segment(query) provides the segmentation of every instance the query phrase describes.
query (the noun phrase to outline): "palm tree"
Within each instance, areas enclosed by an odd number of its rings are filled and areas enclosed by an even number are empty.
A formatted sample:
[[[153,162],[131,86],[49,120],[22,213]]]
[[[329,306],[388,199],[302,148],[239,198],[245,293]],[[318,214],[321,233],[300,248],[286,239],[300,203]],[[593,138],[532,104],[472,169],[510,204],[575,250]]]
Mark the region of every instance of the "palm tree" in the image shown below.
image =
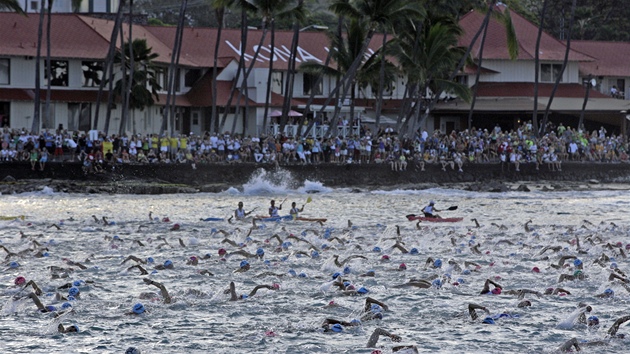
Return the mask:
[[[36,57],[35,65],[36,69],[35,76],[35,89],[34,108],[34,112],[32,125],[31,130],[34,134],[35,133],[39,132],[40,122],[41,78],[41,70],[40,66],[41,56],[41,45],[43,34],[44,10],[45,10],[43,0],[41,3],[40,10],[38,30]],[[47,79],[50,81],[50,77]]]
[[[3,9],[10,10],[17,13],[21,14],[26,15],[22,8],[21,7],[18,2],[18,0],[0,0],[0,9]]]
[[[337,92],[341,91],[340,100],[344,101],[354,81],[356,73],[364,59],[364,55],[377,29],[381,26],[392,28],[395,23],[403,22],[407,19],[412,18],[419,18],[425,15],[424,7],[422,8],[420,2],[409,2],[405,0],[360,0],[350,3],[344,0],[337,0],[330,6],[330,10],[338,15],[347,17],[353,19],[365,19],[366,25],[367,33],[357,54],[348,70],[335,89],[331,92],[322,109],[322,113],[332,98]],[[339,114],[339,110],[337,108],[330,125],[335,127]]]
[[[145,39],[134,39],[130,47],[126,42],[122,47],[123,54],[120,51],[116,53],[115,62],[122,63],[123,77],[116,82],[114,90],[115,95],[119,98],[125,98],[126,87],[130,87],[128,105],[130,109],[135,109],[142,110],[147,107],[153,105],[155,101],[159,101],[158,92],[161,88],[155,77],[156,68],[153,61],[159,55],[151,52],[152,48],[148,47]],[[135,57],[131,61],[130,53]],[[132,71],[131,62],[135,66]],[[121,121],[121,129],[124,128]],[[128,86],[127,82],[131,83]]]
[[[219,121],[217,111],[217,82],[216,78],[218,74],[218,59],[221,40],[223,27],[224,27],[224,19],[226,8],[230,7],[234,5],[235,0],[213,0],[211,5],[215,10],[215,14],[218,24],[213,60],[212,89],[212,103],[211,118],[214,124],[212,130],[216,133],[219,129]]]
[[[129,77],[132,78],[134,77],[135,65],[135,59],[133,51],[133,37],[132,33],[133,23],[133,0],[129,0],[129,11],[128,15],[129,19],[129,37],[128,46],[129,54],[128,58],[130,62],[129,67]],[[124,132],[129,119],[129,106],[130,98],[133,82],[133,80],[128,80],[126,83],[125,96],[122,107],[121,123],[119,127],[119,136],[123,135]]]
[[[51,14],[52,10],[53,0],[48,0],[47,13],[47,25],[46,40],[47,44],[46,61],[46,67],[48,80],[47,81],[47,88],[45,106],[46,122],[49,122],[51,114],[50,108],[51,94],[51,83],[52,79],[51,77],[52,73],[51,64]]]
[[[539,53],[540,45],[544,24],[545,15],[548,3],[548,0],[543,0],[538,31],[536,44],[535,49],[535,58],[534,65],[535,63],[534,92],[534,102],[532,118],[532,123],[534,132],[537,136],[539,135],[538,116],[538,102],[539,80],[540,64]]]

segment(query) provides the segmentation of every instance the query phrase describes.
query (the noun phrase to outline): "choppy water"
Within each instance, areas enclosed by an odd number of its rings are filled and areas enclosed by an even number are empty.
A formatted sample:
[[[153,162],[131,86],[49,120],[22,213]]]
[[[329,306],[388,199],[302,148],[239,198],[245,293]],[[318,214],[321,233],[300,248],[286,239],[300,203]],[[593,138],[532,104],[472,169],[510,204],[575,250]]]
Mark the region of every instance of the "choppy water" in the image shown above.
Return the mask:
[[[610,270],[592,263],[603,252],[614,258],[620,269],[628,272],[628,261],[600,245],[586,242],[587,236],[600,236],[603,241],[630,243],[627,217],[630,207],[627,196],[618,192],[542,192],[491,194],[441,189],[354,193],[326,188],[315,181],[296,186],[289,180],[275,180],[264,175],[220,194],[143,196],[137,195],[83,195],[52,193],[46,189],[39,193],[0,197],[2,215],[26,215],[25,221],[0,221],[0,243],[14,253],[29,248],[34,240],[48,248],[49,257],[35,258],[30,253],[4,261],[0,275],[0,332],[3,338],[2,352],[122,352],[132,345],[146,353],[371,353],[365,344],[374,329],[380,327],[403,337],[401,344],[416,345],[420,352],[550,352],[572,337],[582,340],[602,340],[615,319],[628,314],[629,293],[621,286],[607,281]],[[358,328],[347,327],[342,333],[323,333],[319,326],[326,317],[348,321],[361,316],[366,296],[343,296],[330,285],[331,273],[344,271],[333,263],[333,254],[342,260],[353,254],[369,258],[350,260],[347,278],[389,306],[382,320],[366,321]],[[311,196],[302,216],[329,218],[324,226],[306,222],[262,223],[246,238],[252,223],[202,222],[200,218],[230,216],[239,201],[244,201],[246,211],[256,207],[263,214],[271,199],[286,200],[283,211],[287,214],[291,201],[303,204]],[[81,298],[73,302],[74,312],[55,319],[52,314],[39,313],[31,300],[12,283],[17,275],[36,282],[50,295],[60,285],[79,279],[94,281],[94,285],[81,286]],[[158,299],[140,299],[140,293],[158,290],[144,283],[138,271],[126,271],[134,262],[120,263],[129,255],[154,258],[157,265],[171,259],[176,269],[159,271],[149,277],[164,284],[176,301],[166,306]],[[487,278],[498,279],[504,290],[525,288],[539,291],[560,286],[572,292],[571,296],[526,296],[533,304],[532,308],[515,308],[519,300],[513,295],[486,296],[478,294]],[[458,210],[441,212],[442,216],[464,216],[462,223],[421,225],[420,230],[403,215],[418,212],[432,198],[440,209],[457,204]],[[234,274],[244,256],[234,255],[221,262],[216,251],[222,247],[231,252],[238,248],[220,242],[225,238],[218,230],[229,232],[231,241],[247,243],[244,249],[254,254],[259,246],[265,249],[265,261],[250,258],[251,270]],[[549,266],[563,255],[576,255],[583,261],[588,280],[557,283],[560,273],[573,273],[573,266],[559,271]],[[494,314],[505,312],[521,315],[517,318],[499,319],[496,325],[484,325],[469,318],[466,306],[472,302],[486,306]],[[602,325],[594,329],[570,321],[579,301],[591,304]],[[439,289],[393,288],[413,278],[425,278],[449,274],[452,280]],[[233,280],[240,295],[260,284],[280,283],[280,291],[260,290],[257,295],[235,303],[223,292]],[[276,252],[278,241],[264,242],[276,233],[284,241],[291,232],[319,248],[319,259],[297,254],[300,250],[310,254],[310,244],[293,239],[290,248]],[[77,270],[65,279],[51,279],[50,266],[69,267],[64,259],[82,262],[89,257],[88,270]],[[448,265],[447,260],[477,262],[482,268],[465,276]],[[418,248],[419,255],[403,254],[393,247],[398,224],[406,249]],[[622,352],[630,339],[613,341],[597,352]],[[57,334],[57,323],[78,325],[81,333]],[[149,311],[139,316],[125,316],[136,302],[142,302]],[[291,269],[308,277],[256,277],[266,271],[287,275]],[[195,266],[185,264],[189,257],[208,254],[213,256]],[[444,267],[424,269],[428,257],[443,259]],[[569,242],[577,235],[588,254],[579,254]],[[539,255],[541,247],[558,244],[566,249]],[[383,337],[376,346],[387,353],[395,344]],[[612,300],[594,297],[608,287],[616,292]],[[106,216],[112,225],[97,224],[91,215]],[[42,302],[59,306],[63,302],[44,295]],[[471,244],[480,244],[481,256],[470,251]],[[375,278],[358,276],[371,269],[375,270]],[[9,261],[18,261],[20,268],[9,268]],[[175,222],[181,226],[180,231],[169,231]],[[392,257],[390,262],[380,261],[384,253]],[[530,219],[532,230],[526,231],[523,225]],[[158,237],[164,237],[170,246],[162,246]],[[333,300],[342,307],[324,307]],[[209,270],[214,276],[200,275],[200,270]],[[395,271],[404,261],[407,271]],[[470,218],[476,218],[481,225],[477,228]],[[376,245],[382,253],[371,252]],[[535,265],[541,273],[530,272]],[[331,241],[334,236],[346,242]],[[124,241],[110,240],[116,235]],[[264,335],[273,330],[277,336]]]

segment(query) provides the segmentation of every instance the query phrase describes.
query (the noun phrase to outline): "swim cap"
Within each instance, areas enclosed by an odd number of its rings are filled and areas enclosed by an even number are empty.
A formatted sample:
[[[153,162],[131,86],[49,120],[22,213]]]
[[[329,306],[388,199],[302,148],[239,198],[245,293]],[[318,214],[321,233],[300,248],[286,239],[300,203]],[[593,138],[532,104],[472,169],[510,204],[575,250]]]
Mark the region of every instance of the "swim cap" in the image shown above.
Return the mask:
[[[536,273],[540,273],[540,269],[537,267],[533,267],[532,270],[532,272]]]
[[[436,287],[436,288],[440,288],[442,285],[442,283],[440,279],[436,279],[432,281],[432,285]]]
[[[442,265],[442,261],[440,259],[436,259],[433,264],[434,267],[436,268],[440,268]]]
[[[268,260],[265,260],[263,263],[266,265],[270,265],[272,263]]]
[[[164,267],[167,268],[172,267],[173,265],[172,261],[170,260],[166,260],[164,263]]]
[[[599,320],[597,316],[590,316],[588,319],[588,325],[597,325],[599,324]]]
[[[216,233],[217,232],[218,232],[216,228],[212,228],[211,231],[212,234]]]
[[[292,243],[288,241],[286,241],[282,243],[282,248],[286,249],[292,245]]]
[[[61,307],[63,308],[61,309],[66,309],[72,307],[72,305],[68,302],[64,302]]]
[[[575,278],[576,277],[581,275],[584,273],[580,270],[576,270],[574,273]]]
[[[346,286],[345,290],[354,290],[357,288],[354,285],[350,284]]]
[[[367,276],[375,276],[375,271],[373,270],[368,270],[366,273]]]
[[[49,306],[45,306],[45,309],[50,312],[54,312],[58,310],[57,309],[56,307],[52,305],[47,305]]]
[[[406,267],[405,263],[402,263],[400,264],[398,269],[401,270],[405,270],[407,269],[407,265]]]
[[[276,333],[275,332],[271,330],[267,330],[265,333],[266,336],[271,337],[275,337],[276,335]]]
[[[73,296],[68,296],[67,299],[69,301],[74,301],[77,299]]]
[[[288,273],[293,276],[297,276],[297,274],[295,270],[291,269],[290,270],[289,268]]]
[[[125,352],[125,354],[141,354],[140,350],[134,347],[129,347]]]
[[[484,324],[495,324],[495,323],[494,319],[490,317],[486,317],[482,322]]]
[[[351,270],[349,266],[345,266],[347,267],[344,267],[343,272],[345,274],[350,274],[351,272]]]
[[[332,276],[333,279],[335,279],[341,275],[341,273],[337,272],[335,272]]]
[[[324,249],[328,248],[328,245],[326,244],[322,244],[321,248]]]
[[[388,255],[384,255],[380,258],[383,260],[390,260],[390,257]]]
[[[466,281],[462,278],[458,278],[456,282],[460,284],[464,284],[465,282]]]
[[[373,249],[373,252],[381,252],[381,248],[377,246],[376,245]]]
[[[287,261],[288,260],[288,256],[282,256],[280,260],[283,261]]]
[[[333,332],[337,332],[338,333],[343,331],[343,327],[340,324],[336,323],[338,324],[334,324],[331,328],[331,329]]]
[[[378,312],[380,313],[377,313],[371,318],[376,319],[382,319],[383,317],[382,313]]]
[[[223,248],[221,248],[218,250],[218,254],[221,256],[225,255],[228,252]]]
[[[612,262],[610,266],[611,269],[615,269],[619,267],[618,266],[617,263],[613,262]]]
[[[604,294],[608,296],[610,296],[614,295],[614,291],[612,289],[608,288],[609,289],[604,290]]]
[[[82,280],[75,280],[74,282],[73,280],[73,285],[77,287],[81,286],[83,282]]]
[[[493,289],[492,289],[491,293],[495,295],[497,295],[501,294],[501,288],[495,288]]]
[[[258,248],[256,252],[257,255],[259,256],[263,256],[265,253],[263,249],[264,248]]]
[[[11,267],[9,268],[16,268],[20,266],[21,265],[17,262],[15,261],[11,261],[13,262],[10,262],[9,266]]]
[[[302,272],[298,274],[298,277],[305,278],[307,277],[307,274],[303,272]]]
[[[347,287],[352,284],[351,283],[350,281],[344,281],[343,283],[344,287]]]
[[[274,290],[279,290],[280,288],[280,284],[276,283],[273,283],[272,286]]]
[[[132,311],[137,314],[142,314],[145,310],[144,305],[141,303],[137,303],[133,306]]]
[[[80,292],[78,288],[73,286],[69,289],[68,294],[71,296],[77,296],[79,293]]]
[[[430,200],[429,204],[432,205],[436,204],[435,203],[435,201],[434,200]]]
[[[249,265],[248,261],[244,260],[240,262],[240,268],[243,268],[247,266],[248,265]]]
[[[152,257],[148,257],[146,260],[148,264],[154,263],[154,259]]]
[[[356,326],[357,326],[361,325],[361,321],[358,319],[354,319],[350,321],[350,323]]]
[[[468,269],[464,269],[462,273],[464,275],[468,275],[472,272]]]
[[[372,304],[370,310],[372,311],[370,312],[377,313],[382,312],[382,307],[380,305],[376,304]]]
[[[357,293],[361,294],[365,294],[369,292],[369,290],[363,287],[362,287],[358,289],[357,292]]]
[[[413,255],[414,255],[419,253],[418,249],[414,247],[415,248],[413,248],[408,252]]]
[[[242,299],[247,299],[248,297],[248,295],[244,294],[243,294],[239,297]]]
[[[50,254],[47,252],[45,252],[41,255],[44,257],[49,257]]]
[[[318,252],[314,250],[314,251],[311,252],[311,257],[313,258],[317,258],[319,257],[319,253]]]
[[[575,259],[573,263],[575,267],[582,265],[582,261],[578,259]]]
[[[625,248],[627,249],[625,250],[630,250],[630,243],[628,244],[626,244]]]
[[[115,240],[120,240],[120,237],[118,235],[114,235],[113,238]]]
[[[24,277],[20,276],[19,276],[15,278],[14,283],[16,285],[24,285],[22,284],[26,283],[26,279]]]

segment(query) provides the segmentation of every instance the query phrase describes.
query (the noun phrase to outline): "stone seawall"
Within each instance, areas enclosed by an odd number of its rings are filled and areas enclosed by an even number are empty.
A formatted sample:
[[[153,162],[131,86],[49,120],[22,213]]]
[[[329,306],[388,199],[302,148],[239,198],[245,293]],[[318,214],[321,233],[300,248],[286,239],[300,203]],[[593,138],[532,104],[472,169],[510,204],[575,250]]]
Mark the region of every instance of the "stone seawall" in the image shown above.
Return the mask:
[[[194,171],[190,165],[169,164],[135,165],[116,165],[105,173],[85,176],[79,163],[48,163],[44,171],[32,171],[29,163],[0,164],[0,192],[4,194],[36,190],[45,185],[60,191],[75,192],[146,193],[151,194],[181,192],[219,192],[231,187],[239,188],[262,170],[271,178],[288,178],[297,188],[307,180],[319,182],[328,187],[343,187],[363,190],[370,189],[414,188],[419,189],[437,185],[447,187],[454,184],[484,185],[476,189],[496,189],[496,184],[513,183],[546,182],[561,188],[568,183],[625,183],[630,182],[630,164],[594,163],[576,163],[563,163],[561,171],[549,171],[545,165],[536,170],[533,164],[521,165],[519,172],[515,171],[513,165],[502,165],[498,163],[466,164],[463,172],[452,170],[442,171],[439,165],[426,166],[424,172],[410,165],[407,171],[392,171],[389,165],[366,164],[335,165],[331,164],[283,166],[278,170],[269,165],[243,163],[239,164],[217,164],[201,165]]]

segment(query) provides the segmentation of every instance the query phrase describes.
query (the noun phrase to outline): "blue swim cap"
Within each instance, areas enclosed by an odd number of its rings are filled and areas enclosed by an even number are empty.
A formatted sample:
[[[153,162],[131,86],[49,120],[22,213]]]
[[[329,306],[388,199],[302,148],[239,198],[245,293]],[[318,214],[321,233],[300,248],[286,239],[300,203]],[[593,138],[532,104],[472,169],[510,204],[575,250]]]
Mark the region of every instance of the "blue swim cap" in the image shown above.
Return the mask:
[[[69,301],[74,301],[77,299],[73,296],[68,296],[67,299]]]
[[[578,259],[575,259],[573,263],[576,267],[581,265],[582,263],[582,261]]]
[[[379,252],[379,253],[381,252],[381,248],[377,246],[376,245],[373,249],[373,252]]]
[[[265,260],[263,263],[266,265],[270,265],[272,263],[268,260]]]
[[[351,283],[350,281],[344,281],[343,283],[344,287],[347,287],[352,284]]]
[[[79,287],[77,286],[81,286],[84,282],[81,280],[75,280],[74,282],[73,280],[73,285]]]
[[[377,304],[372,304],[370,310],[371,308],[371,312],[376,313],[380,312],[382,311],[382,307]]]
[[[459,284],[464,284],[465,282],[466,281],[462,278],[458,278],[457,281]]]
[[[57,309],[56,307],[52,305],[47,305],[49,306],[45,306],[45,309],[50,312],[54,312],[58,310]]]
[[[371,318],[376,319],[382,319],[383,317],[382,313],[378,312],[380,313],[377,313]]]
[[[247,266],[248,265],[249,265],[248,261],[244,260],[240,262],[240,268],[243,268]]]
[[[358,289],[357,292],[357,293],[362,294],[366,294],[370,291],[364,287],[362,287]]]
[[[591,325],[597,325],[599,324],[599,320],[597,316],[590,316],[588,319],[588,324]]]
[[[164,267],[169,267],[173,265],[172,261],[170,260],[166,260],[164,263]]]
[[[307,274],[303,272],[302,272],[297,276],[304,278],[308,277],[307,276]]]
[[[49,257],[50,254],[47,252],[45,252],[41,255],[44,257]]]
[[[301,258],[302,256],[302,254],[300,253],[298,253],[296,254],[295,255],[296,258]]]
[[[445,273],[444,276],[445,277],[449,279],[451,278],[451,274],[449,273]]]
[[[256,252],[257,255],[259,256],[263,256],[265,252],[264,252],[263,248],[258,248]]]
[[[242,294],[241,297],[241,299],[247,299],[248,297],[248,295],[244,294]]]
[[[293,276],[297,276],[297,274],[295,270],[291,269],[290,270],[289,268],[288,273]]]
[[[335,279],[341,275],[341,273],[337,272],[335,272],[332,276],[333,279]]]
[[[328,248],[328,245],[326,244],[322,244],[321,248],[324,249]]]
[[[350,321],[351,324],[356,325],[356,326],[361,325],[361,321],[358,319],[354,319]]]
[[[436,259],[433,264],[433,265],[435,268],[439,268],[442,266],[442,262],[441,259]]]
[[[618,266],[617,263],[613,262],[612,262],[610,266],[611,269],[615,269],[619,267]]]
[[[147,263],[154,263],[154,259],[151,257],[149,257],[146,259]]]
[[[418,249],[414,247],[414,248],[411,249],[409,253],[413,255],[414,255],[419,253]]]
[[[253,239],[249,236],[247,236],[245,240],[247,241],[245,242],[251,242]]]
[[[9,266],[11,267],[9,268],[16,268],[20,266],[21,265],[17,262],[15,261],[11,261],[13,262],[10,262]]]
[[[614,293],[615,292],[611,289],[609,288],[605,290],[604,289],[604,294],[608,295],[609,296],[613,295]]]
[[[371,276],[375,276],[375,271],[373,270],[368,270],[366,273],[366,275]]]
[[[118,240],[121,238],[117,235],[116,235],[114,236],[113,237],[114,240]]]
[[[349,266],[345,266],[347,267],[344,267],[343,272],[345,274],[350,274],[351,272],[351,270]]]
[[[614,257],[610,257],[609,259],[611,262],[615,262],[616,261]]]
[[[307,232],[306,231],[302,231],[301,234],[301,236],[306,236],[307,234]]]
[[[158,271],[157,270],[153,270],[150,274],[154,275],[152,274],[158,274]]]
[[[69,289],[68,294],[71,296],[77,296],[79,293],[80,292],[78,288],[73,286]]]
[[[142,314],[145,310],[144,305],[141,303],[137,303],[133,306],[132,311],[137,314]]]
[[[291,242],[287,241],[283,242],[281,246],[283,247],[281,248],[285,248],[285,249],[292,245]]]
[[[313,258],[317,258],[319,257],[319,253],[316,251],[312,251],[311,253],[311,257]]]
[[[134,347],[129,347],[125,352],[125,354],[141,354],[140,350]]]
[[[217,231],[217,229],[216,228],[212,228],[211,231],[211,233],[216,233]]]
[[[467,275],[471,274],[471,271],[468,269],[464,269],[462,273],[463,275]]]
[[[335,332],[341,332],[343,331],[343,327],[340,324],[336,323],[338,324],[334,324],[331,328],[332,331]]]
[[[442,283],[440,279],[435,279],[434,281],[433,279],[432,285],[436,287],[436,288],[440,288],[442,285]]]
[[[72,307],[72,306],[69,302],[65,302],[61,305],[62,309],[66,309]]]
[[[487,324],[495,324],[495,323],[494,319],[490,317],[486,317],[482,322],[482,323]]]
[[[283,262],[288,260],[288,256],[282,256],[280,260],[283,261]]]

